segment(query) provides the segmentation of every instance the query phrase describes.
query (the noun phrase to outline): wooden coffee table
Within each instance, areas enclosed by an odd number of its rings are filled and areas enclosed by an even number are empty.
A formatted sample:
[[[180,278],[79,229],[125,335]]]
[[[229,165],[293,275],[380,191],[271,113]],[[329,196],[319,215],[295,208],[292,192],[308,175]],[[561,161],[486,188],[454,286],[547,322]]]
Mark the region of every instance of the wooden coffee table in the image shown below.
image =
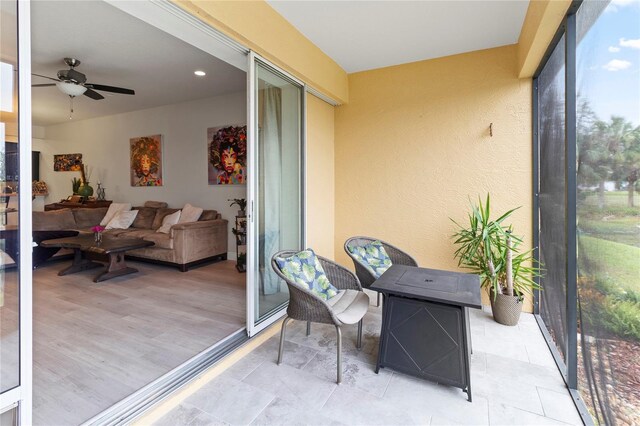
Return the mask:
[[[127,266],[125,262],[125,252],[131,250],[142,248],[154,245],[155,243],[138,238],[115,238],[104,235],[102,242],[96,244],[93,234],[87,235],[72,237],[47,240],[40,243],[41,247],[56,247],[74,249],[74,258],[72,264],[58,273],[59,276],[62,276],[86,270],[104,266],[101,262],[107,262],[106,270],[102,272],[94,278],[94,282],[101,282],[115,277],[138,272],[137,269]]]

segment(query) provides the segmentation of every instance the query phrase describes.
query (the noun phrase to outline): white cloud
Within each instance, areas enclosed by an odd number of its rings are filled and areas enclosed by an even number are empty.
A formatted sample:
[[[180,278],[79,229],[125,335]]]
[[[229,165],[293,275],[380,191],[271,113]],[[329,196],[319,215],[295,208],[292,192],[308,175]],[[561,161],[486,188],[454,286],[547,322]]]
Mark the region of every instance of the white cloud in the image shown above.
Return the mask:
[[[619,8],[622,8],[635,3],[640,4],[637,0],[612,0],[607,6],[605,9],[605,13],[610,12],[614,13],[618,12]]]
[[[609,46],[608,49],[609,52],[614,53],[619,52],[621,49],[618,47],[613,46]]]
[[[619,43],[620,46],[633,48],[634,49],[640,49],[640,39],[630,39],[620,38]]]
[[[625,6],[630,4],[634,2],[634,0],[612,0],[612,2],[611,3],[618,6]]]
[[[623,60],[614,59],[614,60],[609,61],[608,63],[603,66],[603,68],[609,71],[617,71],[626,69],[630,67],[631,66],[631,62]]]

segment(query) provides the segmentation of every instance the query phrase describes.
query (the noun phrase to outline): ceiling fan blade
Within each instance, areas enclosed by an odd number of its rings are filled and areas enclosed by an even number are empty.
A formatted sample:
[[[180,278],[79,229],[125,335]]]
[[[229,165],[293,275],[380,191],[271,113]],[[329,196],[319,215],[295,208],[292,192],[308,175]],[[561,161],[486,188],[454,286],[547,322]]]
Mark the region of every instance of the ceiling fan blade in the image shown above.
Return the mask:
[[[93,89],[103,91],[121,94],[134,95],[135,95],[135,91],[131,89],[122,88],[118,87],[103,85],[90,83],[86,83],[85,86]]]
[[[105,97],[98,93],[93,90],[89,89],[87,89],[84,93],[84,95],[90,98],[95,100],[99,100],[104,99],[104,98]]]
[[[31,86],[33,87],[47,87],[56,86],[56,84],[55,83],[52,83],[48,84],[35,84]]]
[[[47,79],[58,82],[60,81],[59,79],[46,76],[34,73],[32,73],[32,75]]]

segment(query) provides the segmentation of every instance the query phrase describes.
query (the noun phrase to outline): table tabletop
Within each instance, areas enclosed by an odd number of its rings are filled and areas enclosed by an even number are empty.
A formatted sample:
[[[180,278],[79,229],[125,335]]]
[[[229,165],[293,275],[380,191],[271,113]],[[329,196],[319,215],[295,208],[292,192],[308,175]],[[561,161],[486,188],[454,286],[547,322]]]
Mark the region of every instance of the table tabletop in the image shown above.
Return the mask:
[[[154,245],[153,242],[144,240],[139,238],[121,238],[109,237],[103,234],[103,239],[100,243],[96,243],[93,234],[86,234],[74,237],[62,238],[48,240],[42,241],[40,245],[44,247],[58,247],[67,248],[106,254],[136,249]]]
[[[392,265],[381,277],[372,284],[371,289],[386,294],[391,294],[423,300],[446,303],[452,305],[481,309],[480,277],[478,275],[424,268],[401,265]]]

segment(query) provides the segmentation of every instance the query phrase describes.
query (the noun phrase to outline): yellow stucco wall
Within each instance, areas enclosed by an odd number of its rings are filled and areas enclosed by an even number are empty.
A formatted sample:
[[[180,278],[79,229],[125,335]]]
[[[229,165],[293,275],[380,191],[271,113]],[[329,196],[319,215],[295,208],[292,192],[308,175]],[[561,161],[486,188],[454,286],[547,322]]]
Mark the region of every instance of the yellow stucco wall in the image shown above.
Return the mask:
[[[318,254],[334,260],[335,220],[335,205],[334,124],[334,107],[312,95],[307,95],[307,211],[307,246],[313,248]]]
[[[200,0],[186,1],[174,0],[180,6],[210,25],[284,69],[296,76],[324,94],[341,103],[348,101],[348,91],[347,74],[340,66],[311,42],[263,0],[228,0],[224,1]]]
[[[349,75],[350,103],[336,108],[335,137],[336,163],[336,259],[344,265],[352,264],[341,247],[348,236],[369,235],[385,240],[408,251],[422,266],[455,270],[457,264],[453,257],[454,247],[450,238],[454,228],[449,218],[462,221],[470,200],[490,192],[495,213],[522,206],[515,214],[512,222],[517,233],[524,236],[527,248],[532,246],[532,210],[531,79],[519,79],[517,74],[517,49],[514,45],[358,73]],[[488,132],[493,122],[493,138]]]

